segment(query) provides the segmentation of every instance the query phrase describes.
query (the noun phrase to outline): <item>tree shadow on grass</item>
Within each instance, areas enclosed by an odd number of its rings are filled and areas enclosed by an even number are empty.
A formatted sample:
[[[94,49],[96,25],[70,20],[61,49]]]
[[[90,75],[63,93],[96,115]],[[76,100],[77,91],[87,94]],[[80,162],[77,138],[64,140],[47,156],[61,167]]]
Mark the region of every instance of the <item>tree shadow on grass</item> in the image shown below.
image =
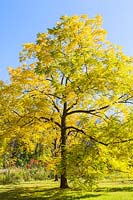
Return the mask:
[[[110,188],[106,191],[111,192],[133,192],[133,187],[116,187],[112,188]]]
[[[50,188],[39,186],[33,187],[35,186],[27,187],[22,187],[22,188],[17,186],[13,189],[7,187],[5,192],[1,191],[0,192],[0,200],[41,200],[74,200],[90,198],[95,198],[101,196],[103,192],[133,192],[133,186],[115,187],[105,187],[97,189],[95,193],[83,192],[79,190],[75,190],[69,189],[62,190],[58,188]]]
[[[91,198],[100,196],[102,194],[90,194],[92,193],[84,194],[79,192],[81,191],[76,192],[70,189],[66,190],[62,190],[58,188],[51,188],[53,189],[45,188],[41,188],[41,189],[33,187],[34,188],[30,187],[31,188],[15,188],[14,190],[10,190],[5,192],[1,192],[0,195],[0,200],[35,200],[73,200],[71,199],[75,200],[87,198]]]
[[[96,192],[133,192],[133,186],[126,186],[122,187],[103,187],[96,190]]]

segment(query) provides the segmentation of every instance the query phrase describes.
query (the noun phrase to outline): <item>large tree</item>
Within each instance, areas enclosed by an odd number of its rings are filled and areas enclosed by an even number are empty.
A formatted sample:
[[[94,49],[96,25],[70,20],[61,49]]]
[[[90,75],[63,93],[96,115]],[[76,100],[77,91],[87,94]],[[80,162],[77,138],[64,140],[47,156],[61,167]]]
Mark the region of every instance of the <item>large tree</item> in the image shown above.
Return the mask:
[[[74,146],[72,145],[76,135],[76,143],[85,144],[89,146],[89,148],[97,144],[106,147],[116,144],[124,143],[132,140],[131,133],[126,135],[116,132],[115,127],[111,133],[112,127],[112,123],[118,128],[117,120],[120,124],[125,122],[127,116],[130,111],[129,103],[132,103],[133,87],[132,88],[133,74],[132,61],[130,57],[126,56],[118,46],[112,44],[106,40],[106,32],[102,27],[102,19],[100,15],[92,19],[85,15],[79,16],[63,16],[54,28],[50,29],[45,33],[38,33],[36,42],[24,44],[24,48],[20,55],[20,60],[25,63],[27,70],[32,71],[31,68],[37,73],[41,80],[38,86],[25,89],[24,93],[30,95],[30,100],[26,99],[28,107],[30,104],[30,116],[35,117],[34,119],[42,121],[52,125],[48,128],[58,132],[58,138],[60,138],[60,142],[61,170],[60,168],[61,177],[60,188],[68,188],[67,177],[67,169],[71,167],[68,162],[67,147],[71,146],[74,152]],[[22,116],[17,108],[14,112],[18,118]],[[30,82],[32,78],[25,79]],[[24,75],[20,78],[24,81]],[[18,80],[15,77],[14,82]],[[40,102],[40,106],[36,104]],[[23,123],[20,119],[19,123]]]

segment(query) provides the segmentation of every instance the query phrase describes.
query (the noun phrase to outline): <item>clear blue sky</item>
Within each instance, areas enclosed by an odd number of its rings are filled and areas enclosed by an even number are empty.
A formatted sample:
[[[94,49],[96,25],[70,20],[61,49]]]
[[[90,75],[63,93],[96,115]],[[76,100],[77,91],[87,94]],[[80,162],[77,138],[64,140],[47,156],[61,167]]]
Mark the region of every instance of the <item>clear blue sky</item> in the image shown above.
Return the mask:
[[[124,52],[128,55],[133,55],[133,0],[0,0],[0,79],[4,80],[8,80],[7,66],[11,66],[16,67],[19,65],[19,53],[22,49],[22,44],[26,42],[34,42],[38,32],[45,32],[47,28],[53,27],[60,17],[65,14],[70,15],[76,14],[78,15],[83,13],[87,14],[91,17],[93,17],[97,14],[102,14],[104,21],[104,27],[108,32],[108,39],[112,42],[117,44],[123,46]]]

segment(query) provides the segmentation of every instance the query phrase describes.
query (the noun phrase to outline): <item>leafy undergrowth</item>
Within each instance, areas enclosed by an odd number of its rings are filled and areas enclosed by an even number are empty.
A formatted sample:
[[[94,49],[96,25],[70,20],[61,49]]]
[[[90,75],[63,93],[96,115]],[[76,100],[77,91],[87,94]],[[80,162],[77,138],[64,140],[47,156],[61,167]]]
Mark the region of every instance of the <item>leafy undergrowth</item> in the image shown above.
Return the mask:
[[[112,184],[114,183],[107,185],[105,184],[100,187],[97,191],[93,192],[89,192],[81,190],[66,189],[64,190],[59,189],[59,183],[57,183],[50,181],[44,181],[46,182],[40,181],[35,181],[37,182],[22,183],[18,185],[0,185],[0,199],[3,200],[54,200],[72,200],[70,199],[76,200],[80,200],[78,199],[85,200],[133,200],[133,184]]]

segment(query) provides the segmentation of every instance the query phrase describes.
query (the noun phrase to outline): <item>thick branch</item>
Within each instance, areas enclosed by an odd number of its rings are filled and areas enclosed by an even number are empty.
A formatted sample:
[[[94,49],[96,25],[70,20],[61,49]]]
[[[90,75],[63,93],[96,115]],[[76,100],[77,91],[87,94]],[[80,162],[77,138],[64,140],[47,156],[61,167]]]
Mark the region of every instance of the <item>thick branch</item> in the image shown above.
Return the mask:
[[[67,115],[69,115],[77,113],[81,113],[92,114],[96,114],[97,111],[98,113],[98,111],[106,109],[110,107],[110,105],[106,105],[104,106],[96,109],[84,110],[75,110],[67,113]],[[128,100],[133,98],[133,96],[127,97],[126,99],[120,100],[121,99],[127,95],[123,95],[117,99],[119,100],[113,103],[115,104],[120,103],[126,103],[133,104],[133,102],[132,101],[128,101]]]
[[[67,129],[65,130],[72,129],[76,131],[76,132],[80,132],[84,134],[85,136],[86,134],[83,130],[73,126],[69,126],[65,128]],[[70,133],[72,131],[68,132]],[[69,134],[68,134],[68,135],[69,135]]]
[[[109,105],[105,105],[107,106],[104,106],[100,108],[96,109],[84,110],[75,110],[68,113],[66,114],[69,115],[77,113],[80,113],[93,114],[98,111],[108,108],[109,108]]]
[[[95,138],[91,136],[87,136],[91,139],[90,140],[96,141],[94,142],[101,144],[105,146],[107,146],[115,144],[119,144],[127,142],[133,141],[133,138],[122,140],[119,141],[106,143],[98,140]],[[72,126],[69,126],[65,128],[68,129],[73,129],[73,131],[72,130],[68,132],[70,133],[68,134],[69,136],[71,132],[75,132],[76,130],[76,132],[80,132],[84,134],[85,135],[87,135],[83,129],[80,129],[76,127]]]
[[[57,126],[61,128],[61,126],[58,122],[54,121],[52,117],[51,118],[43,117],[38,118],[36,117],[37,120],[41,121],[41,119],[45,120],[45,122],[52,122],[57,125]]]
[[[72,109],[76,104],[77,106],[78,100],[77,98],[75,102],[76,103],[73,103],[69,108],[68,106],[67,112]]]
[[[73,129],[74,131],[84,133],[82,134],[87,135],[83,129],[79,129],[79,128],[72,126],[70,126],[65,129]],[[103,142],[99,141],[93,137],[91,136],[87,136],[91,139],[89,140],[92,140],[96,142],[105,146],[107,146],[109,145]],[[71,130],[69,133],[72,132]]]

